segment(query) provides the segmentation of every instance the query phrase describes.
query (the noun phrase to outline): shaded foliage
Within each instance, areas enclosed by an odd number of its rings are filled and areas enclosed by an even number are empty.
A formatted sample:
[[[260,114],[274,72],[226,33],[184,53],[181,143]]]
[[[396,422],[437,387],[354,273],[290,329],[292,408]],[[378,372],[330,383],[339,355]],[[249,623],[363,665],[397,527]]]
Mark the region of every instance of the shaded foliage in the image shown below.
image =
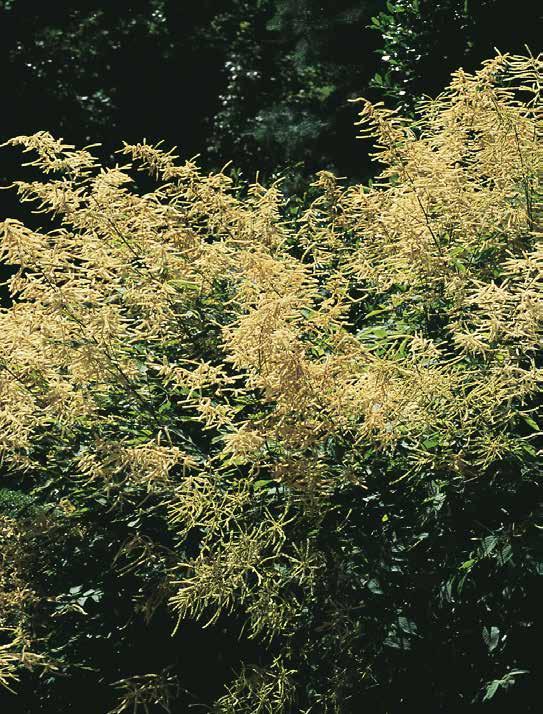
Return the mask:
[[[377,58],[375,52],[379,39],[368,27],[371,16],[380,9],[381,2],[345,0],[325,3],[314,0],[262,0],[256,3],[239,0],[228,12],[218,15],[213,24],[213,32],[219,42],[227,40],[226,51],[227,84],[221,95],[222,107],[214,119],[212,151],[218,160],[231,159],[247,172],[254,172],[255,166],[265,175],[290,169],[296,175],[304,177],[316,170],[333,168],[354,178],[368,175],[369,167],[365,153],[355,141],[349,129],[355,119],[355,109],[348,101],[367,91],[369,80],[376,68]]]
[[[434,96],[441,90],[451,72],[459,66],[470,72],[496,50],[503,52],[524,52],[526,47],[536,54],[540,49],[543,14],[540,5],[522,0],[513,6],[506,0],[442,0],[436,3],[429,0],[398,0],[386,3],[386,7],[372,19],[372,26],[383,37],[379,52],[383,61],[373,80],[374,86],[382,90],[387,99],[402,110],[412,112],[417,99],[424,95]]]

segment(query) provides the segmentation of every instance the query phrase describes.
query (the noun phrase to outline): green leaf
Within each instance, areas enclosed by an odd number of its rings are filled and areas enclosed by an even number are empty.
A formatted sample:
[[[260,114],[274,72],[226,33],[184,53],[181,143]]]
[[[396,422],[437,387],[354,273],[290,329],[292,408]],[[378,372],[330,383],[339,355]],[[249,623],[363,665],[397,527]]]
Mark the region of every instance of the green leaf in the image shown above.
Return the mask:
[[[498,646],[499,642],[499,638],[500,632],[499,628],[493,626],[489,628],[484,627],[482,633],[483,639],[489,650],[491,652]]]
[[[501,680],[494,680],[487,686],[484,697],[483,696],[483,701],[488,701],[492,699],[497,691],[501,684]]]
[[[266,488],[275,483],[273,480],[267,479],[261,479],[263,480],[258,480],[254,483],[253,487],[255,491],[258,491]]]
[[[528,415],[527,415],[522,414],[522,418],[527,425],[531,427],[534,431],[540,431],[540,429],[538,425],[533,418],[532,418]]]
[[[430,450],[439,445],[440,441],[439,436],[436,434],[426,439],[422,442],[422,446],[427,449]]]
[[[523,442],[522,445],[522,449],[531,456],[535,457],[537,456],[537,452],[535,448],[530,444]]]
[[[379,581],[376,579],[372,579],[367,584],[368,588],[372,593],[377,594],[383,594],[383,590],[381,588]]]
[[[417,627],[415,623],[402,616],[398,618],[398,623],[401,630],[407,634],[412,635],[417,635]]]
[[[486,556],[490,555],[495,548],[499,541],[498,537],[494,536],[488,536],[483,539],[482,544],[483,555]]]

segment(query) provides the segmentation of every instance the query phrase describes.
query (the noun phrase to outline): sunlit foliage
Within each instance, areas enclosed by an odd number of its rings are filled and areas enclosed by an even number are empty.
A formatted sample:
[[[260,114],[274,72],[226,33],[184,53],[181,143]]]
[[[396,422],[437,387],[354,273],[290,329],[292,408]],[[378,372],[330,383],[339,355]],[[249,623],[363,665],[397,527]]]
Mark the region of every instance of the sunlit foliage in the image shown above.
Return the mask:
[[[534,512],[509,523],[491,542],[470,536],[437,567],[443,545],[440,510],[452,491],[458,496],[468,483],[534,482],[538,469],[542,312],[540,59],[498,55],[473,76],[459,70],[441,96],[422,105],[415,124],[380,106],[364,103],[360,115],[361,135],[373,137],[382,172],[371,186],[347,187],[326,171],[317,176],[318,198],[294,220],[285,219],[285,200],[277,185],[239,188],[224,173],[204,175],[193,161],[178,163],[173,153],[145,144],[123,146],[118,167],[101,168],[89,149],[77,150],[43,132],[9,141],[31,154],[40,178],[14,182],[20,198],[51,218],[53,224],[38,231],[9,218],[1,225],[3,260],[19,267],[9,284],[14,303],[0,314],[0,451],[12,484],[19,479],[46,493],[56,517],[77,525],[81,544],[95,525],[88,514],[100,505],[113,517],[129,513],[137,530],[111,558],[115,568],[134,573],[156,569],[134,597],[133,608],[148,620],[166,601],[181,627],[194,618],[213,628],[228,613],[242,619],[244,634],[261,642],[268,663],[245,662],[216,704],[217,712],[354,712],[365,690],[381,680],[386,647],[405,651],[420,635],[403,593],[391,595],[376,621],[371,598],[387,589],[377,552],[401,543],[399,573],[412,552],[423,552],[421,570],[438,569],[426,596],[450,602],[481,559],[502,553],[509,526],[521,540],[533,534]],[[16,665],[30,665],[19,643],[23,636],[37,652],[30,664],[39,668],[40,644],[23,617],[13,626],[9,611],[34,607],[35,594],[13,566],[8,587],[0,579],[0,602],[17,637],[0,651],[0,675],[10,687]],[[169,707],[177,685],[168,673],[134,674],[114,683],[121,694],[115,712],[150,701]],[[465,695],[491,697],[516,677],[511,666],[487,683],[485,669]],[[399,510],[380,513],[381,544],[376,551],[371,500],[390,488]],[[493,622],[480,624],[484,641],[509,664],[505,634]],[[150,513],[159,515],[172,540],[166,551],[154,533],[137,529]],[[134,169],[150,174],[159,187],[146,192]],[[43,666],[60,666],[49,653]]]

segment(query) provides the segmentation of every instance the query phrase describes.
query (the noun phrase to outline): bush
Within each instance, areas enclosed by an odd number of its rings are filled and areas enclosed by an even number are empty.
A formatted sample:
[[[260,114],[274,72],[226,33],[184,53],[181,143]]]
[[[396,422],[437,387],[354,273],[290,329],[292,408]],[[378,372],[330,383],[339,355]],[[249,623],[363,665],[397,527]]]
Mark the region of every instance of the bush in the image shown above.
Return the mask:
[[[130,164],[103,169],[88,150],[78,151],[45,133],[10,141],[38,155],[31,163],[46,179],[15,182],[19,196],[53,218],[48,230],[31,230],[13,219],[2,223],[3,260],[20,268],[9,283],[14,304],[1,312],[2,457],[12,479],[38,504],[35,516],[6,516],[6,538],[15,544],[20,566],[4,589],[20,594],[4,621],[18,632],[0,651],[5,682],[24,677],[23,711],[71,711],[91,691],[92,711],[178,711],[195,704],[226,712],[460,711],[467,709],[536,711],[539,576],[543,569],[540,517],[541,300],[540,103],[540,61],[500,54],[473,76],[458,70],[443,95],[422,105],[415,124],[378,105],[363,103],[360,135],[375,137],[382,173],[371,186],[344,187],[327,171],[317,175],[318,198],[292,219],[278,185],[238,187],[224,174],[203,175],[195,165],[147,144],[125,145],[121,152]],[[134,176],[133,164],[159,182],[154,190]]]

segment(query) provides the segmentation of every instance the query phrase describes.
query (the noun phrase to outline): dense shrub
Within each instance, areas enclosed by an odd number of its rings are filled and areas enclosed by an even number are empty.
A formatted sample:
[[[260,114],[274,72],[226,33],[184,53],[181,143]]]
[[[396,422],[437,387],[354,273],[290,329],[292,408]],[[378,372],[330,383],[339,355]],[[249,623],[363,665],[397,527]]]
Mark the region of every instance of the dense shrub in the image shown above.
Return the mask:
[[[542,557],[540,466],[542,279],[541,219],[540,60],[498,55],[473,76],[458,70],[443,95],[422,105],[416,124],[369,102],[361,110],[362,135],[374,137],[383,171],[371,186],[343,187],[333,175],[322,171],[314,186],[319,196],[293,219],[278,185],[239,187],[223,174],[203,175],[197,166],[147,144],[123,146],[124,165],[103,169],[88,150],[75,150],[45,133],[11,140],[38,157],[30,163],[46,177],[14,183],[22,201],[34,202],[53,222],[39,231],[9,219],[2,224],[3,260],[20,267],[9,283],[14,303],[0,314],[0,444],[7,488],[27,494],[28,510],[5,498],[1,518],[0,620],[7,638],[0,651],[0,677],[20,695],[7,694],[11,710],[60,712],[88,706],[90,711],[184,711],[190,704],[225,712],[436,712],[536,710]],[[133,165],[158,181],[152,191]]]

